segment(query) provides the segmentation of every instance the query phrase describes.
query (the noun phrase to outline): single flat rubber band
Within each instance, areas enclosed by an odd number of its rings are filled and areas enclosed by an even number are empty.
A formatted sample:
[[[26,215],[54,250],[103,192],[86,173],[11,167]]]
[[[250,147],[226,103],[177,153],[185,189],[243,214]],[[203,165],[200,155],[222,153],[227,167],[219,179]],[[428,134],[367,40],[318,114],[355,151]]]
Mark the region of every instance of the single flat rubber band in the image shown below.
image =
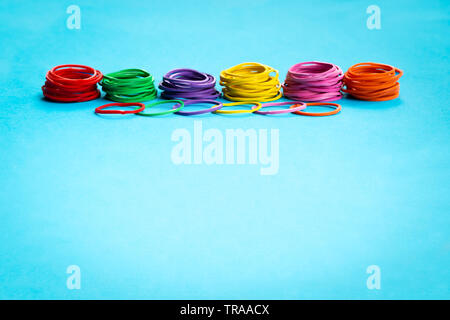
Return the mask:
[[[196,99],[194,100],[188,100],[184,101],[184,106],[185,106],[202,103],[207,103],[215,105],[213,107],[205,109],[194,111],[177,111],[176,114],[187,116],[193,115],[197,115],[206,113],[213,112],[222,108],[222,103],[218,101],[214,100],[206,100]],[[174,110],[176,108],[178,104],[174,106]]]
[[[286,109],[268,111],[264,111],[258,110],[260,111],[255,111],[255,113],[265,115],[278,114],[291,113],[293,112],[302,110],[306,108],[306,103],[298,101],[287,101],[289,102],[268,103],[262,104],[262,108],[269,107],[279,106],[290,105],[290,107]]]
[[[234,102],[232,103],[227,103],[223,104],[223,107],[229,107],[233,106],[254,104],[254,106],[249,109],[228,110],[223,110],[223,108],[218,110],[214,111],[214,113],[221,114],[237,114],[248,113],[252,113],[261,109],[263,105],[259,102]]]
[[[95,113],[100,114],[123,114],[121,115],[130,114],[135,114],[144,111],[145,107],[145,105],[141,103],[110,103],[98,107],[95,109]],[[116,109],[110,110],[103,110],[105,109],[113,106],[120,107],[128,107],[135,106],[136,108],[132,110],[114,110]]]
[[[333,103],[322,103],[318,102],[316,103],[307,103],[306,106],[324,106],[329,107],[335,109],[333,110],[328,112],[314,113],[312,112],[296,111],[292,113],[305,116],[328,116],[336,114],[340,112],[342,108],[341,105]]]
[[[180,100],[163,100],[165,101],[160,101],[156,102],[146,105],[146,109],[148,109],[157,105],[171,103],[173,103],[177,105],[181,105],[179,107],[170,109],[166,111],[157,112],[151,113],[146,113],[142,112],[136,113],[137,115],[144,116],[158,116],[165,115],[178,112],[179,111],[183,108],[185,104],[184,101]]]

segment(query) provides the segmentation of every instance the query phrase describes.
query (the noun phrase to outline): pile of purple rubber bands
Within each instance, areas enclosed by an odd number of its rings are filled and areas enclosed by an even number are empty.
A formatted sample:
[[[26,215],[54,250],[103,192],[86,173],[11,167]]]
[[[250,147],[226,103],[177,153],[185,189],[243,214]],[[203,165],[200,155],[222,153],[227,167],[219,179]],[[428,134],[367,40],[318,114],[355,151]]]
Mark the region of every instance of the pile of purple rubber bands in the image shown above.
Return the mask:
[[[220,92],[215,89],[216,80],[214,76],[196,70],[183,68],[184,69],[175,69],[170,71],[163,77],[163,81],[159,84],[159,88],[162,90],[161,97],[167,99],[215,99],[220,96]]]
[[[343,83],[344,72],[339,67],[330,63],[318,62],[312,61],[314,62],[304,62],[293,65],[289,70],[287,74],[286,79],[283,85],[284,96],[293,100],[308,101],[325,102],[339,100],[342,96],[341,90]]]

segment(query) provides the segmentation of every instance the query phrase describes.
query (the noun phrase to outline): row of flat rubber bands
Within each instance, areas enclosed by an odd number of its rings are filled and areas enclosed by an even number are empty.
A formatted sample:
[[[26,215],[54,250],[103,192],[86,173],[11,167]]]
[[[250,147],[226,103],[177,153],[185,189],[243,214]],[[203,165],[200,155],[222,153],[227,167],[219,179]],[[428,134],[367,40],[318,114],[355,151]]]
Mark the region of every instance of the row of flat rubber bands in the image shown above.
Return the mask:
[[[105,93],[106,93],[105,98],[112,101],[128,103],[129,102],[139,102],[152,100],[157,97],[157,92],[154,83],[153,76],[145,70],[137,69],[125,69],[120,71],[115,72],[104,75],[102,80],[99,83]]]
[[[315,103],[307,103],[299,101],[275,102],[261,104],[260,102],[238,102],[222,104],[223,103],[213,100],[192,99],[194,100],[166,100],[153,103],[146,106],[141,103],[111,103],[96,108],[94,113],[103,114],[135,114],[143,116],[152,116],[165,115],[170,113],[174,113],[187,116],[190,115],[197,115],[211,112],[220,114],[247,113],[255,113],[265,115],[271,115],[288,113],[292,113],[307,116],[325,116],[337,114],[341,109],[340,104],[319,102]],[[145,108],[150,108],[163,103],[174,103],[173,108],[166,111],[150,113],[144,112]],[[325,106],[333,109],[332,111],[320,113],[314,113],[302,111],[309,106]],[[187,111],[181,110],[186,106],[196,104],[212,104],[212,107],[194,111]],[[251,105],[255,105],[250,109],[232,110],[220,110],[224,107],[231,107],[239,105]],[[267,107],[276,107],[289,105],[289,108],[273,110],[260,110]],[[135,107],[131,110],[108,109],[112,107]]]
[[[330,63],[314,62],[303,62],[290,67],[283,86],[284,96],[290,99],[306,101],[333,101],[342,97],[341,90],[358,99],[373,101],[382,101],[394,99],[399,96],[399,79],[403,73],[400,69],[385,64],[371,63],[362,63],[352,66],[345,74],[343,79],[344,89],[342,85],[340,68]],[[42,88],[44,96],[50,100],[62,102],[79,102],[92,100],[99,97],[100,93],[96,85],[99,81],[106,93],[105,98],[120,102],[138,102],[150,100],[158,97],[153,78],[148,72],[138,69],[127,69],[105,75],[102,81],[103,76],[101,72],[88,66],[68,64],[55,67],[47,72],[45,84]],[[256,63],[244,63],[222,71],[220,83],[224,86],[223,95],[227,100],[250,102],[257,100],[263,102],[276,100],[282,96],[279,90],[278,71],[270,67]],[[213,76],[190,69],[176,69],[166,74],[160,86],[163,90],[162,97],[168,99],[214,99],[221,94],[214,88],[215,80]]]
[[[165,99],[215,99],[220,96],[220,92],[215,89],[216,81],[215,76],[192,69],[182,68],[184,69],[175,69],[170,71],[164,75],[163,80],[158,86],[162,90],[161,97]]]
[[[42,86],[43,95],[48,99],[59,102],[82,102],[92,100],[100,97],[100,92],[97,87],[97,83],[101,80],[103,76],[101,72],[88,66],[68,64],[57,66],[48,71],[46,75],[46,80],[44,86]]]
[[[343,71],[336,65],[330,63],[311,61],[313,62],[304,62],[296,64],[289,69],[283,86],[283,92],[285,97],[294,100],[309,101],[326,102],[338,100],[342,97],[341,89],[343,84],[342,80],[344,76]]]
[[[256,100],[262,102],[273,101],[282,97],[281,88],[278,71],[271,67],[258,63],[251,62],[249,63],[243,63],[222,71],[220,74],[220,84],[224,87],[222,91],[225,98],[232,101],[250,102]]]
[[[395,99],[399,96],[400,85],[399,85],[398,81],[403,74],[403,71],[389,65],[376,63],[361,63],[351,66],[344,76],[344,83],[345,87],[341,90],[360,100],[375,101],[383,101]]]

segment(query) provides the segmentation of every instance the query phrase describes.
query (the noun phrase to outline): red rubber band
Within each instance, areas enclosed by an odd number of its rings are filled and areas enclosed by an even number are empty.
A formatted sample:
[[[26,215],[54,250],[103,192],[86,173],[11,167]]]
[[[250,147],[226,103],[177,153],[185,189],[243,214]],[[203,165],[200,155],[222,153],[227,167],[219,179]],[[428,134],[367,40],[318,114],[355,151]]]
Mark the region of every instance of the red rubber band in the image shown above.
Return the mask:
[[[48,71],[46,75],[46,82],[42,87],[43,95],[50,100],[61,102],[82,102],[92,100],[97,98],[100,96],[100,92],[97,88],[97,84],[103,77],[102,73],[99,71],[87,66],[67,64],[68,65],[63,65],[57,66]]]
[[[130,114],[135,114],[144,111],[145,107],[145,105],[141,103],[110,103],[98,107],[95,109],[95,113],[100,114],[123,114],[121,115]],[[134,106],[138,107],[138,108],[131,110],[115,110],[117,109],[109,110],[102,110],[113,106],[122,107],[127,107]]]

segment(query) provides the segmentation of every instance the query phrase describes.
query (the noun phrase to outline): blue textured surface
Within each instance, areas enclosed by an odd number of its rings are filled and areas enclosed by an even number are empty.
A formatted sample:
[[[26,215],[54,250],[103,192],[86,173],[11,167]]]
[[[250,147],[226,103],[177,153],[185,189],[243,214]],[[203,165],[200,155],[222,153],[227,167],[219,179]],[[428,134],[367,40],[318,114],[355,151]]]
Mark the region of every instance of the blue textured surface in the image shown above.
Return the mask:
[[[321,298],[362,299],[450,298],[449,139],[450,1],[376,1],[381,10],[381,30],[367,30],[367,1],[236,1],[127,1],[77,1],[82,15],[81,30],[66,29],[66,8],[73,3],[65,1],[2,1],[0,5],[1,72],[0,149],[0,298],[52,299],[113,298],[182,299],[186,298],[285,299]],[[296,116],[269,117],[261,116],[238,117],[218,116],[145,118],[133,116],[112,119],[93,115],[93,108],[107,102],[100,100],[75,104],[61,104],[44,101],[40,90],[46,71],[55,65],[69,63],[88,64],[106,73],[133,67],[148,69],[158,80],[171,68],[192,67],[218,76],[221,70],[245,61],[258,61],[279,69],[282,80],[291,64],[312,60],[333,62],[345,70],[355,63],[369,61],[391,64],[404,70],[399,100],[375,103],[342,99],[343,112],[335,117],[316,118]],[[201,120],[204,129],[280,129],[279,174],[261,176],[257,165],[176,165],[171,162],[172,132],[177,128],[193,129],[194,120]],[[81,267],[82,290],[66,289],[66,267],[73,264]],[[381,290],[368,290],[366,268],[374,263],[382,268]]]

